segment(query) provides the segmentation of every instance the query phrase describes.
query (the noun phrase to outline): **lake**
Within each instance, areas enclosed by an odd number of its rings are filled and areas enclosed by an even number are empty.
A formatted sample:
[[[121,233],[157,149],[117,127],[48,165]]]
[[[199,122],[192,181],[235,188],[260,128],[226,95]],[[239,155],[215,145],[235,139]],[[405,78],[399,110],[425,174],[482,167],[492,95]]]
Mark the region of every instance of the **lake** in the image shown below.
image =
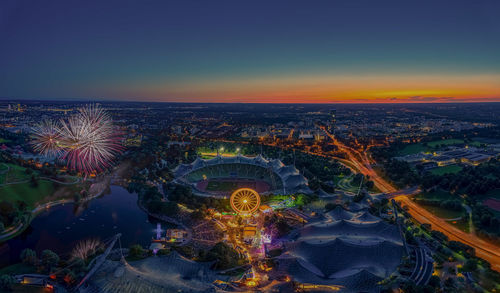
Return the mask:
[[[53,207],[39,214],[31,223],[29,228],[17,237],[0,244],[0,267],[19,262],[19,256],[22,250],[26,248],[34,249],[39,255],[43,249],[50,249],[58,253],[62,258],[68,257],[75,244],[82,240],[90,238],[96,238],[106,240],[118,233],[122,234],[121,239],[122,247],[128,247],[133,244],[140,244],[146,247],[150,245],[150,240],[156,235],[154,231],[159,221],[150,217],[137,206],[137,195],[119,186],[111,186],[110,194],[104,195],[82,205],[72,203]],[[162,229],[175,227],[175,225],[162,222]]]

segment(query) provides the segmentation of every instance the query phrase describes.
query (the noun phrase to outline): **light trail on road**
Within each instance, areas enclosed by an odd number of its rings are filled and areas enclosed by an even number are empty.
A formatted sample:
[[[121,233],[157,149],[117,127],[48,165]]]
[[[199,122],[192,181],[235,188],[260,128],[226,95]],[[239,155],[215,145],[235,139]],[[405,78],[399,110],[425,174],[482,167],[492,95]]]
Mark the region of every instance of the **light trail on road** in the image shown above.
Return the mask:
[[[393,198],[402,206],[404,205],[408,207],[408,211],[415,220],[422,224],[425,223],[431,224],[432,229],[439,231],[446,235],[449,239],[461,242],[475,249],[475,252],[477,256],[487,261],[491,264],[491,268],[500,272],[500,247],[484,240],[473,234],[469,234],[457,228],[431,213],[414,202],[406,194],[402,194]],[[370,160],[367,155],[345,145],[339,141],[323,127],[320,127],[339,149],[345,152],[351,165],[364,175],[368,175],[378,189],[383,192],[388,194],[399,192],[392,185],[379,175],[371,168]]]

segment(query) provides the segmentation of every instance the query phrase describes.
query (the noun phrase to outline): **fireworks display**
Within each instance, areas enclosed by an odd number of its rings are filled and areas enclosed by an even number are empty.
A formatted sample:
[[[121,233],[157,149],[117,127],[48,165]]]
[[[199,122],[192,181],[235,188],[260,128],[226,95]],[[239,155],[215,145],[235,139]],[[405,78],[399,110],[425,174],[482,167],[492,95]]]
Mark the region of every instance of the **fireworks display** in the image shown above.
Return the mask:
[[[71,253],[72,258],[79,258],[85,260],[90,256],[93,255],[96,251],[102,244],[98,239],[89,239],[78,242],[74,248]]]
[[[32,133],[33,139],[33,148],[38,152],[47,155],[54,155],[66,161],[69,169],[76,170],[86,175],[90,174],[95,171],[100,171],[110,166],[111,161],[115,156],[123,151],[123,147],[121,144],[121,134],[114,129],[111,118],[103,109],[95,105],[90,105],[86,107],[78,109],[78,113],[70,117],[66,120],[62,120],[57,123],[50,121],[45,121],[35,126]]]
[[[38,152],[47,156],[57,156],[61,154],[61,148],[57,146],[60,137],[57,124],[50,120],[44,120],[33,128],[32,134],[33,140],[32,142],[34,150]]]

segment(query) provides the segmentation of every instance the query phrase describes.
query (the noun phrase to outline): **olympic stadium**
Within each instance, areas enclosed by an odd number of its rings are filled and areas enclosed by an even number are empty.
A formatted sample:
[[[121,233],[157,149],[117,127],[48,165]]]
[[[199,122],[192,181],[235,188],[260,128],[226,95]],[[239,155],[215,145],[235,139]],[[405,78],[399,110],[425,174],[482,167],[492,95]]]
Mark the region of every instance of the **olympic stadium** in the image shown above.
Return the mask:
[[[277,159],[269,160],[260,155],[253,157],[249,157],[241,155],[229,157],[218,156],[212,159],[203,159],[198,157],[195,161],[189,164],[181,164],[174,169],[175,182],[187,185],[192,187],[194,193],[201,196],[224,197],[228,196],[235,190],[241,188],[251,188],[261,194],[271,193],[276,194],[311,193],[309,188],[307,179],[301,175],[298,169],[293,166],[283,164],[281,160]]]
[[[291,276],[294,281],[316,288],[323,286],[333,286],[342,289],[342,292],[378,292],[377,284],[394,273],[400,263],[404,253],[403,244],[397,226],[386,223],[379,218],[365,211],[354,212],[338,207],[336,209],[326,214],[324,218],[315,222],[305,225],[299,232],[294,240],[286,243],[285,248],[286,252],[278,258],[279,270],[283,273]],[[319,288],[318,293],[323,291]]]

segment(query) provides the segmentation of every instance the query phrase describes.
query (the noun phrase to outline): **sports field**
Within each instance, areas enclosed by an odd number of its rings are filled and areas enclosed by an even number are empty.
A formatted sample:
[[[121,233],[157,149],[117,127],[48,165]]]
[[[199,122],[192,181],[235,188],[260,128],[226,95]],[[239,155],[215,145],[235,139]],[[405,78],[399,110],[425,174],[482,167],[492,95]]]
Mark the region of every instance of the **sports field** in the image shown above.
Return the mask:
[[[196,184],[197,189],[203,191],[219,193],[230,193],[235,190],[241,188],[250,188],[255,190],[260,193],[269,191],[271,187],[267,182],[260,180],[231,179],[217,179],[205,180],[201,181]]]
[[[431,169],[430,172],[431,173],[435,175],[442,175],[450,173],[453,174],[460,172],[463,168],[463,167],[454,164],[452,165],[444,166]]]
[[[403,149],[398,152],[398,155],[402,156],[419,153],[422,152],[429,152],[434,150],[440,146],[456,145],[463,144],[464,144],[464,140],[460,139],[446,139],[442,140],[438,140],[427,142],[427,146],[424,145],[424,143],[418,143],[406,145]],[[474,145],[474,142],[470,144]]]

